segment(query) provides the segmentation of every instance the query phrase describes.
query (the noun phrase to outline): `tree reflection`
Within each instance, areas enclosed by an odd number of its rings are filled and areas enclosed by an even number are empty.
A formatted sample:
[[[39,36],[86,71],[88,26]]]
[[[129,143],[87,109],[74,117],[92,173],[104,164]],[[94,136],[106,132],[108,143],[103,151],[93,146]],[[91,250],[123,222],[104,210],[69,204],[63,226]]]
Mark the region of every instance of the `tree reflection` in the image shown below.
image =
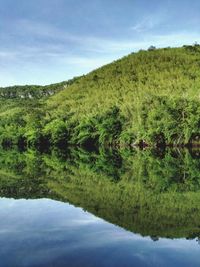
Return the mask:
[[[59,200],[65,202],[69,202],[86,210],[104,219],[131,231],[139,233],[145,236],[151,236],[151,240],[158,241],[160,237],[168,237],[173,238],[178,237],[195,238],[200,236],[200,193],[200,161],[196,151],[181,150],[152,151],[148,150],[140,151],[135,150],[131,151],[126,150],[122,151],[104,150],[88,152],[81,149],[69,149],[68,151],[54,150],[48,154],[44,154],[31,150],[21,152],[14,150],[0,151],[0,193],[2,197],[27,198],[50,198]]]

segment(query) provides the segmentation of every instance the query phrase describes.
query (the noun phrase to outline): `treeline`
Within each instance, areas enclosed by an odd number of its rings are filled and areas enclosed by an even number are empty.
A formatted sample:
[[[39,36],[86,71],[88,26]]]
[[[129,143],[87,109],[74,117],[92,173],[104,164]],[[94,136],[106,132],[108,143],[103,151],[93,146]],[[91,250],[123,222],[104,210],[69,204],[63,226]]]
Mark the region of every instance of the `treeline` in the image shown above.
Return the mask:
[[[23,144],[28,147],[47,146],[59,146],[64,147],[71,145],[86,147],[112,146],[119,147],[139,145],[142,147],[147,146],[200,146],[200,63],[200,46],[196,44],[192,46],[185,46],[181,48],[168,48],[158,49],[154,47],[146,51],[141,51],[132,54],[81,77],[72,80],[66,89],[61,85],[62,90],[57,90],[58,86],[54,84],[55,94],[46,98],[37,97],[32,99],[28,97],[25,99],[2,99],[0,110],[0,144]],[[52,85],[44,89],[51,93],[48,88],[52,88]],[[40,87],[34,91],[43,92]]]
[[[74,82],[74,81],[79,78],[73,78],[73,79],[59,83],[44,86],[34,85],[15,86],[5,87],[0,87],[0,98],[9,99],[38,99],[51,96],[59,92],[60,91],[65,89]]]

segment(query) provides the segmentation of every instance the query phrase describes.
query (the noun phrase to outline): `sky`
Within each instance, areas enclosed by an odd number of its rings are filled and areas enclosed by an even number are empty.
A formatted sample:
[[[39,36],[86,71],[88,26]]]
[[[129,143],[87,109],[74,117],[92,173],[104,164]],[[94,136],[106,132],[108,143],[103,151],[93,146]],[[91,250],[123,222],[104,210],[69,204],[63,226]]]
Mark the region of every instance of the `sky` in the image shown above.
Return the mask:
[[[178,46],[200,42],[200,0],[99,0],[0,0],[0,86],[6,86],[18,84],[48,84],[65,80],[90,72],[90,71],[132,52],[147,48],[152,45],[159,47]]]

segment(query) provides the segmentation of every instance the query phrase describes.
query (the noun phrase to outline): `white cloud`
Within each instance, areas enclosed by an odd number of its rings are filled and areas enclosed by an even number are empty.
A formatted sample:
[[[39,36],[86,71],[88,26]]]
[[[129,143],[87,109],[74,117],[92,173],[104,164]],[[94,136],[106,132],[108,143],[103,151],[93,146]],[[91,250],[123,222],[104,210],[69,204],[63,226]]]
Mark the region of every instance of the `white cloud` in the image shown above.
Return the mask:
[[[164,25],[166,22],[169,23],[168,21],[169,19],[169,15],[170,9],[169,11],[166,7],[165,9],[161,9],[145,17],[144,17],[134,25],[131,28],[131,30],[137,33],[142,33],[153,30],[157,27],[161,28],[161,25]]]
[[[131,26],[131,30],[135,31],[139,33],[146,31],[152,30],[155,27],[160,24],[160,20],[158,18],[152,17],[148,17],[146,18],[141,21],[137,23],[132,27]]]
[[[19,54],[17,55],[21,57],[30,57],[33,55],[48,57],[54,57],[69,54],[81,55],[81,57],[85,57],[86,52],[90,57],[97,53],[104,53],[105,55],[112,54],[121,56],[121,53],[147,48],[148,45],[154,44],[158,46],[167,46],[180,45],[186,43],[192,43],[200,38],[200,33],[184,32],[165,34],[153,34],[149,31],[144,33],[142,32],[152,29],[158,25],[165,21],[165,11],[157,14],[147,17],[133,26],[130,30],[141,33],[128,39],[118,39],[98,37],[90,35],[76,35],[51,25],[29,20],[20,20],[16,22],[17,33],[19,31],[26,36],[32,36],[33,41],[27,44],[23,45],[21,43],[15,46],[14,51],[1,51],[5,54],[0,56],[8,56]],[[39,37],[45,40],[37,39]]]

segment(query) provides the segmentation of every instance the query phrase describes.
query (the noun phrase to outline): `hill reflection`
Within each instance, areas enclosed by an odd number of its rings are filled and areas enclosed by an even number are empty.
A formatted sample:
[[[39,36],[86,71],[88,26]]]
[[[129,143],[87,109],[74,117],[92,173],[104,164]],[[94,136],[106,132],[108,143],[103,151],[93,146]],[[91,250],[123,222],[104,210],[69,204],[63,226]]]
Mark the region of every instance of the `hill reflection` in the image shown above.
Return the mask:
[[[21,152],[14,150],[0,151],[0,196],[10,198],[24,198],[28,199],[43,198],[48,198],[70,203],[76,206],[79,206],[95,215],[135,233],[139,233],[144,236],[151,236],[155,242],[161,237],[176,238],[182,237],[191,239],[200,237],[200,161],[198,151],[178,150],[156,151],[105,151],[89,152],[79,149],[70,149],[67,153],[57,150],[51,151],[51,154],[40,154],[39,152],[30,150],[25,152]]]

